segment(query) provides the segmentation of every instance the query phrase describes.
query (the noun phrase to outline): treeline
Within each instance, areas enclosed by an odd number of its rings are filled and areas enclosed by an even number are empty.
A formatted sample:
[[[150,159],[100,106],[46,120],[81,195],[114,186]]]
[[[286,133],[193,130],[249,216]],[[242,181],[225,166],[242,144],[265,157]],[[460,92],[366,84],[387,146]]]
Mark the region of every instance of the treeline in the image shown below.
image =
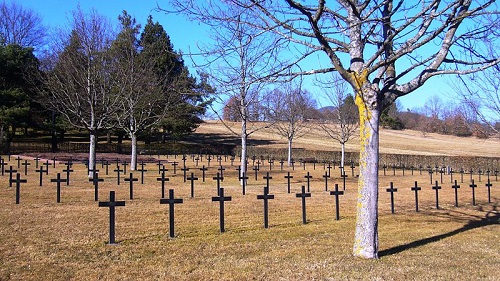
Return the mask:
[[[196,77],[190,74],[179,51],[175,50],[165,29],[150,16],[143,27],[125,11],[118,18],[118,31],[112,22],[93,11],[84,14],[81,10],[74,11],[67,30],[60,31],[58,36],[50,38],[36,13],[17,5],[0,2],[0,62],[0,147],[6,149],[16,135],[44,134],[52,136],[53,150],[57,150],[57,144],[68,130],[81,130],[90,133],[92,145],[92,137],[108,134],[117,136],[120,141],[125,135],[135,142],[140,138],[149,141],[153,139],[178,138],[191,132],[202,122],[201,118],[211,101],[208,96],[214,92],[202,73]],[[28,26],[32,32],[22,33]]]

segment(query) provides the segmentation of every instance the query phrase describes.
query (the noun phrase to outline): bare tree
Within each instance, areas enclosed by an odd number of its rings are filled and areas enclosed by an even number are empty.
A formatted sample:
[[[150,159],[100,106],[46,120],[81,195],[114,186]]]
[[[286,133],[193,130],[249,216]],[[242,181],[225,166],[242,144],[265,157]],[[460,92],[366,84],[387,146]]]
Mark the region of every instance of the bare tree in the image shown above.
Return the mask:
[[[315,3],[294,0],[276,1],[248,0],[225,0],[223,4],[246,9],[251,16],[246,18],[226,17],[225,21],[247,25],[256,30],[277,34],[292,44],[297,44],[297,64],[304,63],[309,56],[323,53],[329,61],[332,67],[306,69],[300,74],[309,74],[336,71],[350,84],[356,96],[355,100],[358,107],[360,120],[360,171],[358,192],[357,218],[353,252],[356,257],[378,258],[378,172],[379,150],[379,123],[382,110],[398,98],[416,90],[432,77],[449,74],[468,74],[483,70],[499,63],[499,58],[478,51],[485,40],[496,46],[497,37],[491,23],[498,22],[495,0],[470,1],[466,0],[394,1],[390,0],[374,1],[343,0],[331,1],[319,0]],[[190,0],[180,4],[188,11],[198,2]],[[487,16],[495,17],[493,21],[484,21]]]
[[[302,90],[300,86],[294,87],[292,83],[288,83],[284,84],[281,84],[279,88],[275,89],[268,94],[266,100],[268,101],[267,106],[270,117],[270,121],[273,121],[273,125],[271,128],[279,135],[286,138],[288,142],[288,148],[287,161],[288,165],[291,165],[292,157],[292,145],[294,140],[303,136],[310,130],[310,123],[307,122],[307,115],[311,108],[314,108],[315,102],[308,91]]]
[[[326,96],[331,105],[330,109],[326,109],[323,114],[326,123],[320,123],[320,126],[325,133],[332,139],[338,142],[341,146],[341,167],[345,167],[345,145],[349,140],[355,136],[359,127],[359,119],[357,110],[353,98],[349,93],[347,84],[342,80],[335,77],[331,84],[332,86],[326,88]]]
[[[0,44],[16,44],[25,47],[31,47],[38,49],[43,45],[47,31],[46,27],[42,23],[42,19],[35,11],[23,7],[15,2],[7,4],[5,0],[0,3]]]
[[[211,26],[210,33],[213,45],[199,45],[200,52],[208,62],[203,68],[211,67],[209,73],[211,80],[211,84],[217,88],[219,103],[226,105],[226,111],[236,115],[241,124],[239,132],[222,118],[216,108],[214,111],[230,131],[241,138],[241,174],[247,171],[247,151],[248,139],[251,134],[261,129],[270,126],[260,118],[257,109],[262,97],[261,93],[269,81],[270,74],[275,73],[281,65],[277,52],[287,43],[274,34],[264,32],[243,23],[256,20],[244,7],[227,5],[213,1],[206,2],[191,6],[192,2],[178,1],[171,2],[180,11],[185,13],[190,17]],[[233,18],[238,20],[227,20]]]
[[[157,58],[161,57],[161,53],[153,55],[149,49],[146,58],[139,50],[140,46],[138,39],[140,26],[136,22],[125,10],[119,18],[122,28],[116,39],[113,43],[111,49],[114,64],[113,65],[114,88],[119,97],[118,102],[118,110],[115,111],[117,125],[127,133],[131,140],[131,158],[130,169],[135,170],[137,166],[137,138],[139,133],[158,124],[165,115],[168,108],[166,100],[166,95],[161,91],[162,79],[159,78],[154,71]]]
[[[88,130],[90,134],[89,159],[89,177],[92,177],[95,165],[97,137],[100,130],[107,129],[114,127],[113,118],[119,96],[112,91],[112,84],[109,51],[112,35],[110,27],[105,18],[93,11],[85,15],[81,10],[73,11],[70,34],[62,32],[60,39],[64,41],[53,47],[54,52],[45,68],[46,72],[44,79],[44,92],[46,96],[46,101],[50,107],[64,116],[72,126]]]

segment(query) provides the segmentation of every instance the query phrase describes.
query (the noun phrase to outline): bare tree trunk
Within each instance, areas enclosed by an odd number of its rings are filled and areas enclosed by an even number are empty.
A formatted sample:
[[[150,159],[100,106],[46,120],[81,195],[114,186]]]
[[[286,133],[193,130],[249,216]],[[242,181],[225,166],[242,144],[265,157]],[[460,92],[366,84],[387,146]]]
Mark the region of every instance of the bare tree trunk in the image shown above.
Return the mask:
[[[240,176],[242,176],[247,170],[247,136],[246,121],[244,118],[241,123],[241,149],[241,165]],[[244,185],[243,184],[243,180],[244,179],[240,180],[240,184]]]
[[[360,160],[359,158],[360,173],[358,181],[358,191],[357,214],[355,236],[353,251],[354,256],[366,258],[378,258],[378,171],[379,149],[379,122],[380,110],[377,104],[374,109],[366,106],[367,103],[358,94],[356,98],[356,103],[358,106],[360,117]]]
[[[134,133],[130,133],[131,143],[131,156],[130,169],[131,171],[135,171],[137,167],[137,135]]]
[[[344,167],[345,158],[345,142],[341,142],[341,167],[343,167],[342,169],[344,169],[345,165]]]
[[[90,132],[90,136],[89,153],[88,165],[89,171],[89,178],[93,178],[93,171],[95,170],[96,152],[97,138],[97,134],[94,132]]]
[[[292,156],[292,143],[293,139],[289,138],[288,141],[288,158],[287,163],[288,161],[288,166],[291,166]]]

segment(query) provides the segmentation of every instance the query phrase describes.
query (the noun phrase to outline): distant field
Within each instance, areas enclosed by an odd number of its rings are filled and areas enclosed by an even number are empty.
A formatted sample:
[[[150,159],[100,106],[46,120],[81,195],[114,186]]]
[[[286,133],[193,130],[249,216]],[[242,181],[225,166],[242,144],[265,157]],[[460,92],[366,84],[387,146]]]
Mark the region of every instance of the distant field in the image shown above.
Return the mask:
[[[380,138],[380,152],[391,154],[432,155],[457,156],[469,156],[500,157],[500,142],[499,138],[481,139],[472,136],[466,138],[446,135],[423,133],[418,131],[408,130],[403,130],[399,131],[395,130],[381,129]],[[311,122],[311,127],[310,131],[307,135],[294,140],[293,148],[302,148],[315,150],[340,151],[340,144],[331,139],[315,124]],[[267,140],[270,144],[261,144],[261,146],[267,146],[277,148],[286,148],[287,144],[286,139],[278,135],[270,129],[262,129],[254,133],[249,137],[250,141],[255,140]],[[219,121],[205,121],[196,131],[197,133],[231,135],[230,131]],[[347,151],[359,151],[358,142],[359,138],[356,137],[349,141],[346,146]],[[236,132],[240,131],[240,123],[230,123],[231,128]]]

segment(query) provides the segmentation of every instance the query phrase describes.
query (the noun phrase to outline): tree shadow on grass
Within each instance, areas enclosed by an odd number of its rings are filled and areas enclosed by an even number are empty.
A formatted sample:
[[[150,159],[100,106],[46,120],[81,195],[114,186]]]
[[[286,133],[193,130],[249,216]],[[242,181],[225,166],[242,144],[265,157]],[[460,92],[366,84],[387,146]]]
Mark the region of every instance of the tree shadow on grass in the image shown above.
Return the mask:
[[[497,210],[498,208],[497,204],[495,204],[492,209],[488,211],[484,217],[475,217],[478,219],[473,219],[468,221],[464,226],[453,231],[430,237],[419,240],[406,244],[383,250],[379,252],[379,257],[387,256],[397,254],[406,250],[426,245],[455,235],[466,231],[490,225],[500,224],[500,212]]]

